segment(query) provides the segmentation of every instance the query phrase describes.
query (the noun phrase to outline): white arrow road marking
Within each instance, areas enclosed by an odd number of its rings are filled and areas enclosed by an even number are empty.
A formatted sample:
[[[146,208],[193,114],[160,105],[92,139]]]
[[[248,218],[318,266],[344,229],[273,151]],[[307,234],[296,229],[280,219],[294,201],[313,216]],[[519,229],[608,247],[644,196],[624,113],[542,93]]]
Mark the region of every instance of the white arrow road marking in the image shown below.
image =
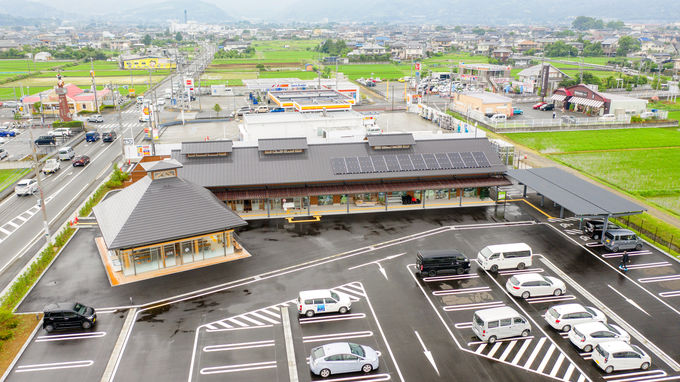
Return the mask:
[[[648,313],[637,304],[632,299],[628,298],[624,295],[615,289],[615,288],[608,284],[608,287],[618,294],[626,301],[644,313],[649,316],[651,315]]]
[[[387,277],[386,271],[383,267],[380,262],[386,260],[390,260],[406,254],[406,252],[405,252],[397,254],[388,256],[382,259],[377,260],[355,266],[348,268],[348,270],[352,270],[358,268],[368,265],[374,264],[378,266],[378,270],[379,270],[386,280],[388,280],[388,275]]]
[[[386,271],[379,262],[375,264],[377,264],[377,266],[378,264],[379,270],[387,281],[388,279],[388,275],[387,277]]]
[[[440,374],[436,365],[433,357],[431,352],[427,349],[418,332],[414,331],[415,334],[422,347],[424,350],[423,352],[426,357],[432,365],[439,376]]]

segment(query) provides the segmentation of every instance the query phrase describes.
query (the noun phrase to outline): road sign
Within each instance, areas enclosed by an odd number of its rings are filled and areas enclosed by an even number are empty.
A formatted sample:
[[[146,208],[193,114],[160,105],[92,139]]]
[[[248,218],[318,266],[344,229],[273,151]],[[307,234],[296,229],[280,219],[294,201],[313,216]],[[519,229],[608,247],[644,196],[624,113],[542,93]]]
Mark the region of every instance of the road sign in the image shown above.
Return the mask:
[[[421,69],[421,64],[420,62],[416,62],[415,65],[415,69],[416,71],[420,71]]]

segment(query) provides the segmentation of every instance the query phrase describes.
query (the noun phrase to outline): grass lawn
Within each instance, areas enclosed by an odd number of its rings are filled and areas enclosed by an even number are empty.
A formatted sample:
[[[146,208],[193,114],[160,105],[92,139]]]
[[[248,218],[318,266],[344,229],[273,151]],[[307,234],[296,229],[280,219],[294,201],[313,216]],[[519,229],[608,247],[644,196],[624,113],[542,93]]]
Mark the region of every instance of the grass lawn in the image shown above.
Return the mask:
[[[22,177],[27,174],[30,170],[28,167],[23,169],[0,169],[0,191],[4,190],[14,182]],[[26,165],[29,165],[28,161]]]
[[[355,65],[341,65],[338,67],[338,71],[343,73],[348,77],[354,80],[362,77],[367,78],[372,76],[375,77],[379,77],[382,79],[397,79],[401,77],[411,75],[411,64],[357,64]]]
[[[436,56],[425,59],[422,62],[426,64],[439,63],[444,63],[448,65],[450,60],[452,64],[457,65],[461,62],[464,63],[488,63],[488,57],[480,55],[481,56],[470,55],[469,53],[459,52],[455,52],[451,53],[448,53],[441,56]]]
[[[667,192],[671,190],[680,190],[680,149],[661,149],[583,153],[556,155],[551,157],[615,185],[624,190],[633,193],[642,193]]]
[[[304,80],[314,79],[318,78],[318,74],[314,72],[304,71],[266,71],[262,72],[259,72],[259,78],[298,78]]]
[[[543,153],[567,152],[593,150],[608,150],[632,148],[646,148],[680,146],[680,130],[676,128],[642,128],[638,129],[622,129],[554,132],[524,133],[514,133],[506,134],[507,137],[517,142],[535,149]]]
[[[68,63],[72,61],[57,61],[35,62],[31,60],[18,59],[0,59],[0,73],[9,72],[16,74],[21,74],[30,72],[47,69],[63,65]]]
[[[20,314],[15,316],[19,319],[19,325],[14,330],[12,338],[1,343],[0,356],[0,374],[4,373],[18,353],[21,348],[36,327],[40,322],[36,320],[36,316],[32,314]]]

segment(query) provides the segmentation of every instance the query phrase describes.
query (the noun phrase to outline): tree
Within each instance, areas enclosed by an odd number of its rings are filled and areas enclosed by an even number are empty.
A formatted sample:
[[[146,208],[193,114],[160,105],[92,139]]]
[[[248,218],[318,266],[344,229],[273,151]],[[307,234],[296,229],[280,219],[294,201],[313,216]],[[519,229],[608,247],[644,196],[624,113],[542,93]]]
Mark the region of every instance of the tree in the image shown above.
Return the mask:
[[[182,41],[183,37],[181,33],[179,32],[177,32],[175,36],[175,40],[179,42],[180,41]]]
[[[143,44],[147,46],[151,45],[152,41],[152,37],[148,34],[147,34],[143,37],[142,42]]]
[[[472,33],[476,35],[481,36],[485,34],[486,34],[486,30],[482,28],[476,27],[472,30]]]
[[[606,23],[606,28],[611,29],[617,30],[619,29],[623,29],[625,26],[624,22],[619,20],[615,20],[617,21],[611,21]]]
[[[630,53],[637,51],[641,45],[639,41],[630,36],[622,36],[618,41],[618,47],[616,53],[617,56],[622,57],[626,57]]]
[[[604,27],[604,21],[590,17],[584,16],[579,16],[572,22],[572,26],[578,30],[601,29],[605,28]]]
[[[219,115],[219,114],[222,109],[220,105],[216,103],[213,108],[213,109],[217,114],[218,117]]]
[[[578,56],[578,50],[576,47],[568,45],[562,41],[558,41],[554,43],[547,44],[544,50],[546,56],[551,57],[557,57]]]
[[[457,26],[454,28],[454,32],[459,33],[463,31],[461,30],[463,30],[461,26]]]
[[[592,42],[585,40],[583,42],[584,46],[582,55],[586,57],[600,56],[604,55],[603,49],[602,48],[601,43],[597,42]]]

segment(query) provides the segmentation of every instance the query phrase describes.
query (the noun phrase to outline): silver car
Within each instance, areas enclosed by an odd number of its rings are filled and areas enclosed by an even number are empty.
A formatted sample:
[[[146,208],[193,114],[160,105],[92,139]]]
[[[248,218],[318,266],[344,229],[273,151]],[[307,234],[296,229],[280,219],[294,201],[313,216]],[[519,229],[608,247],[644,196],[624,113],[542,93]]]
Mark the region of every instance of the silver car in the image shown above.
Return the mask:
[[[368,373],[379,368],[378,353],[373,349],[364,345],[360,345],[348,342],[337,342],[328,344],[313,348],[310,357],[310,369],[313,374],[318,375],[325,378],[335,374],[358,372]]]
[[[17,196],[30,195],[34,194],[38,189],[37,181],[34,179],[23,179],[16,183],[15,188],[15,192]]]

